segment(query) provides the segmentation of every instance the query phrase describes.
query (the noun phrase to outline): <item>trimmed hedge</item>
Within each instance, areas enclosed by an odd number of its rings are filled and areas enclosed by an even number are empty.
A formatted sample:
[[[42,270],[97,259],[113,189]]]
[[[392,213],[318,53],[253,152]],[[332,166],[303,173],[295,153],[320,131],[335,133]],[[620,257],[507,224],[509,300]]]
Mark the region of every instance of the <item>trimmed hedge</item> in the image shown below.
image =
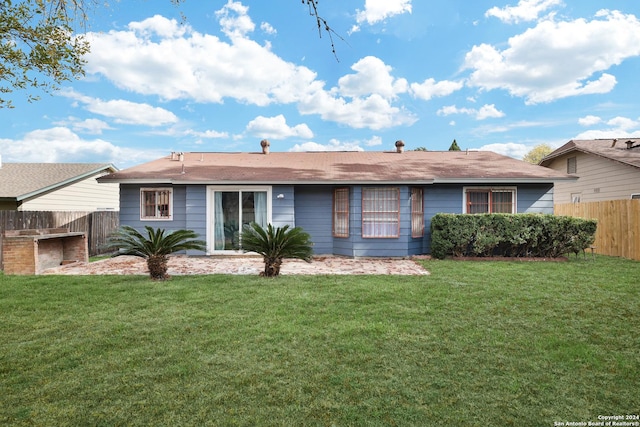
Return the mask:
[[[431,256],[442,259],[448,256],[460,257],[464,256],[485,257],[495,256],[516,257],[532,257],[555,258],[570,253],[578,254],[593,244],[598,221],[565,216],[558,216],[543,214],[436,214],[431,221]]]

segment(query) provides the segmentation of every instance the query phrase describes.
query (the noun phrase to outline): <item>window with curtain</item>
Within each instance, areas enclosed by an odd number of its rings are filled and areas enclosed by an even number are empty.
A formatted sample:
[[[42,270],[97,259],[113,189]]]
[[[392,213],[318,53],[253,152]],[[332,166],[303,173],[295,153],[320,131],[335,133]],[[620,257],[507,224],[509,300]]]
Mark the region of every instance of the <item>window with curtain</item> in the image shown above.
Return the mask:
[[[338,188],[334,190],[333,217],[333,237],[349,237],[349,188]]]
[[[172,188],[142,188],[140,191],[140,220],[172,220],[172,215],[173,204],[172,199]]]
[[[362,193],[362,236],[365,238],[395,238],[399,237],[399,213],[400,209],[399,194],[399,189],[391,187],[382,187],[378,188],[363,188]]]
[[[515,213],[515,189],[509,188],[467,188],[465,191],[465,213],[469,214],[488,213]]]
[[[238,251],[241,246],[241,233],[244,226],[256,221],[262,228],[267,226],[268,220],[267,191],[255,191],[250,189],[238,190],[217,190],[213,192],[213,250],[227,250]]]
[[[424,213],[423,190],[422,188],[411,188],[411,227],[412,237],[417,238],[422,237],[424,233]]]

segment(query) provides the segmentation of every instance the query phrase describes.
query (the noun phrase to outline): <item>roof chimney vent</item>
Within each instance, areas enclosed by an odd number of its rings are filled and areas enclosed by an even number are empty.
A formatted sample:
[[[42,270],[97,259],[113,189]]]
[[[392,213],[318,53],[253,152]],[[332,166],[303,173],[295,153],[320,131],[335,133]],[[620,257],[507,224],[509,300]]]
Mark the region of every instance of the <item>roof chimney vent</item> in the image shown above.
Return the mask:
[[[612,143],[611,148],[614,148],[616,145],[618,139],[616,138],[614,139],[613,139]]]
[[[263,139],[260,143],[260,144],[262,148],[262,153],[265,154],[269,154],[269,150],[270,144],[268,140],[267,139]]]
[[[634,141],[630,140],[628,140],[627,142],[626,140],[627,149],[629,149],[633,148]]]
[[[399,153],[403,153],[405,144],[404,143],[402,140],[399,140],[395,142],[396,150]]]

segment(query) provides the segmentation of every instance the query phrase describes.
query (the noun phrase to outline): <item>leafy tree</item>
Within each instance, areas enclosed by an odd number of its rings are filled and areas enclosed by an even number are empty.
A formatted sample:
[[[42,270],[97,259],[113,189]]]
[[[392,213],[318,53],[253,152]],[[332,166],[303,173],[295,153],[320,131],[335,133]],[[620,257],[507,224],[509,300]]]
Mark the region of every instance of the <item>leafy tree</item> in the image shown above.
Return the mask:
[[[461,151],[461,150],[457,143],[455,139],[454,139],[448,151]]]
[[[84,16],[83,1],[75,0],[23,0],[15,2],[10,0],[0,0],[0,107],[12,107],[11,101],[6,99],[4,95],[20,90],[38,89],[48,93],[58,88],[61,83],[83,76],[85,61],[82,56],[89,51],[89,44],[84,38],[73,34],[72,25],[74,16]],[[29,93],[26,97],[30,102],[39,98]]]
[[[310,240],[310,235],[304,231],[301,227],[295,227],[290,229],[288,225],[275,228],[269,223],[266,230],[257,223],[253,222],[244,226],[241,241],[242,250],[246,252],[255,252],[263,256],[265,267],[264,272],[260,274],[266,277],[275,277],[279,275],[281,266],[284,258],[290,258],[301,259],[311,263],[312,249],[312,243]]]
[[[413,150],[414,151],[429,151],[424,147],[418,147]]]
[[[6,99],[7,94],[23,90],[27,92],[27,98],[30,102],[40,98],[29,90],[52,93],[64,82],[83,77],[85,64],[84,55],[90,51],[89,42],[81,35],[74,34],[73,28],[77,25],[84,26],[87,21],[89,11],[101,5],[98,0],[0,0],[0,108],[13,107],[11,100]],[[333,39],[333,35],[339,36],[319,13],[318,0],[302,0],[302,4],[308,6],[310,16],[316,20],[320,37],[325,32],[329,35],[333,54],[337,57]],[[169,0],[177,6],[187,0]]]
[[[542,159],[554,150],[547,144],[539,144],[527,153],[523,158],[523,160],[529,163],[534,164],[539,164]]]
[[[149,226],[145,226],[146,236],[130,226],[123,226],[112,235],[107,246],[110,249],[119,249],[119,255],[132,255],[146,259],[151,279],[158,280],[168,279],[167,270],[168,255],[185,250],[206,250],[206,241],[196,240],[197,235],[192,230],[178,230],[165,234],[165,229],[154,229]]]

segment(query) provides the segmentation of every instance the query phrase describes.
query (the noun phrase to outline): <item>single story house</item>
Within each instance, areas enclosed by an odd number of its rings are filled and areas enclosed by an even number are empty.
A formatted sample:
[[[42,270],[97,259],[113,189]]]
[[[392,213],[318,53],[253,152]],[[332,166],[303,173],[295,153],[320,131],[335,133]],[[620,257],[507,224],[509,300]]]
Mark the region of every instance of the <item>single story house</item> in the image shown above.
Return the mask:
[[[254,221],[260,224],[300,226],[311,235],[315,254],[332,254],[353,257],[405,257],[430,252],[430,220],[437,213],[527,212],[553,213],[553,182],[574,179],[564,173],[487,151],[404,151],[402,141],[397,142],[395,152],[269,152],[269,142],[262,140],[262,151],[238,153],[177,153],[99,178],[99,183],[120,183],[120,223],[141,229],[146,225],[168,229],[192,229],[208,242],[207,254],[238,254],[241,226]]]
[[[560,181],[556,183],[554,193],[555,203],[562,204],[566,203],[593,202],[621,199],[640,198],[640,138],[620,138],[616,139],[572,140],[557,149],[541,160],[540,165],[577,177],[575,181]]]
[[[0,162],[0,210],[37,211],[82,211],[119,210],[119,186],[115,184],[99,185],[95,179],[117,171],[116,167],[111,164],[101,163],[4,163]]]

